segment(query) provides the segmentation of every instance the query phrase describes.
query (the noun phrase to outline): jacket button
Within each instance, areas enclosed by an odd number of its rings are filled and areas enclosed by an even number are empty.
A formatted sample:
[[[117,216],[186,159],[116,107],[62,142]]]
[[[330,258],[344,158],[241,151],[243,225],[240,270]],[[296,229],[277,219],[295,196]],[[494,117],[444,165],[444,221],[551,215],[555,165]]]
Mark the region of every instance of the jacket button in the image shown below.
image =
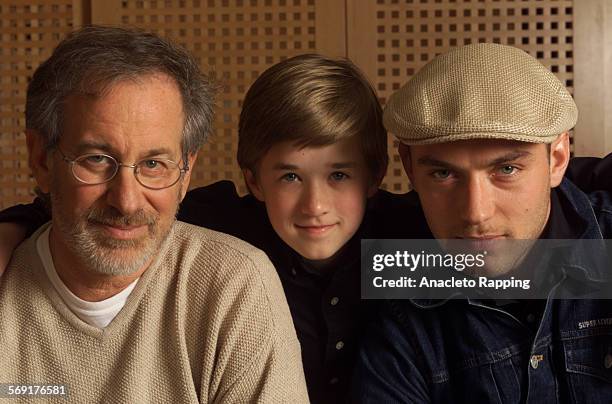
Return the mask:
[[[605,357],[604,361],[604,365],[606,369],[608,369],[612,368],[612,353],[608,353]]]
[[[537,369],[539,365],[539,364],[543,359],[543,355],[532,355],[530,359],[530,364],[533,369]]]
[[[337,297],[333,297],[330,302],[331,305],[334,306],[338,304],[339,300],[339,298]]]
[[[335,346],[337,350],[339,350],[343,349],[344,345],[344,342],[342,341],[338,341]]]

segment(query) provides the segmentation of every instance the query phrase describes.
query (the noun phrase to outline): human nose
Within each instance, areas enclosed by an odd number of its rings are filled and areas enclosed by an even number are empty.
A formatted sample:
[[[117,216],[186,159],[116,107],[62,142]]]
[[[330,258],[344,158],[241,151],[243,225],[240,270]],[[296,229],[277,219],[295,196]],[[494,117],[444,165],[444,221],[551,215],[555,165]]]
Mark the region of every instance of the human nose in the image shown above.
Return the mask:
[[[304,214],[311,216],[319,216],[328,212],[329,208],[329,192],[324,185],[314,182],[313,183],[307,184],[302,195],[301,202],[301,209]]]
[[[484,178],[475,176],[468,179],[461,197],[462,204],[461,215],[462,219],[469,225],[477,225],[485,222],[493,216],[495,209],[495,204],[494,193],[492,189],[492,185]]]
[[[136,178],[133,166],[125,165],[121,165],[112,180],[108,182],[107,203],[115,208],[124,215],[132,214],[142,208],[143,202],[143,188],[138,182]]]

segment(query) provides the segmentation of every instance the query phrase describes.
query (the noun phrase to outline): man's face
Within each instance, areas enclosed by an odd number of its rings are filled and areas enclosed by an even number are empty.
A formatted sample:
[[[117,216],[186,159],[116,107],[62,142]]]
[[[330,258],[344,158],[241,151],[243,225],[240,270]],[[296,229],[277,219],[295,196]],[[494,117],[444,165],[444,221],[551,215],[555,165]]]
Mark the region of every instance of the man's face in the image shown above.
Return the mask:
[[[330,258],[343,247],[359,228],[365,211],[367,197],[377,190],[377,183],[373,185],[357,139],[347,139],[328,146],[302,148],[288,142],[277,144],[268,151],[259,163],[256,176],[246,169],[245,174],[248,184],[255,197],[265,203],[270,221],[277,234],[292,248],[305,258],[312,260],[322,260]]]
[[[121,167],[112,181],[97,185],[87,185],[76,180],[71,173],[70,163],[64,162],[58,150],[50,150],[47,155],[48,175],[36,176],[42,189],[50,191],[53,211],[53,225],[51,233],[51,246],[58,252],[66,252],[92,272],[112,276],[131,274],[148,266],[173,224],[178,205],[184,195],[189,179],[188,174],[172,187],[159,190],[149,190],[137,182],[133,168]],[[58,146],[69,159],[85,154],[92,153],[107,154],[126,164],[133,164],[144,159],[167,159],[181,163],[181,139],[184,120],[180,93],[175,83],[165,75],[158,74],[142,77],[138,82],[122,81],[115,84],[101,96],[72,96],[67,99],[64,111],[65,121]]]
[[[459,141],[440,144],[402,147],[400,151],[405,168],[419,197],[429,226],[434,236],[439,239],[474,239],[478,240],[501,239],[537,239],[542,233],[550,213],[550,189],[560,184],[569,156],[568,136],[564,133],[551,146],[550,157],[546,145],[504,140],[475,140]]]

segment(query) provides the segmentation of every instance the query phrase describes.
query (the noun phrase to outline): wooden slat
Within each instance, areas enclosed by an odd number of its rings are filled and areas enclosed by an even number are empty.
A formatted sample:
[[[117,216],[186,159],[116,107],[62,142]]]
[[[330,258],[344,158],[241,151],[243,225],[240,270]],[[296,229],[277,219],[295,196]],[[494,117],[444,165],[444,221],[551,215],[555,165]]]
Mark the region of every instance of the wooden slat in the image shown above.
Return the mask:
[[[576,2],[574,18],[575,26],[575,99],[579,109],[579,119],[575,131],[574,141],[576,155],[589,156],[601,156],[612,151],[612,94],[612,29],[612,4],[606,0],[583,0]]]

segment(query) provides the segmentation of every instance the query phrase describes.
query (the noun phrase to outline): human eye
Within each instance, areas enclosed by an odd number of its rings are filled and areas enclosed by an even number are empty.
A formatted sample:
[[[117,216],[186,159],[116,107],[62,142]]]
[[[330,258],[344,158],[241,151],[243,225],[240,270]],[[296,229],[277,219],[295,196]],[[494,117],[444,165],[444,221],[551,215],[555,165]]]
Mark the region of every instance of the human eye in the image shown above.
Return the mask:
[[[347,174],[343,172],[337,171],[338,172],[333,172],[330,176],[331,179],[335,181],[342,181],[347,179],[351,177]]]
[[[446,180],[450,178],[451,178],[452,174],[451,170],[445,169],[438,169],[430,172],[430,174],[434,179],[439,180]]]
[[[147,159],[141,161],[138,165],[140,172],[144,175],[154,176],[161,175],[169,171],[169,162],[163,160],[151,159]]]
[[[108,168],[114,165],[114,162],[112,158],[106,155],[100,154],[89,154],[80,157],[76,159],[77,164],[89,170],[99,170]]]
[[[516,174],[519,170],[518,168],[512,165],[505,165],[501,167],[498,170],[500,174],[505,175],[507,176]]]
[[[299,178],[297,174],[290,172],[282,175],[280,179],[282,180],[280,181],[290,182],[294,182],[299,181]]]

